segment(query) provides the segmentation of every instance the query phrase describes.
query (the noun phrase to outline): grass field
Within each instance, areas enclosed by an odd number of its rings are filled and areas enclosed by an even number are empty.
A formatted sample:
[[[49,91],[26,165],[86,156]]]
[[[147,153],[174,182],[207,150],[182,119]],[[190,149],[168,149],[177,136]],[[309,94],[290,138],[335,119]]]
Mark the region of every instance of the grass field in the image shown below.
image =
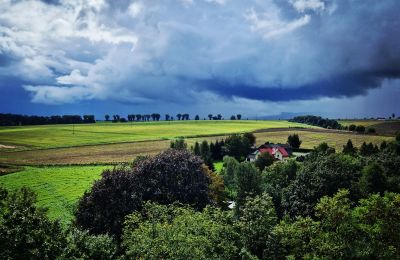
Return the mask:
[[[179,137],[191,137],[211,135],[223,135],[233,133],[239,133],[253,131],[259,129],[298,127],[311,127],[306,125],[297,123],[293,123],[286,121],[254,121],[250,120],[232,121],[217,121],[202,120],[198,121],[185,121],[130,123],[103,123],[74,125],[55,125],[33,126],[7,127],[0,127],[0,145],[16,146],[18,150],[44,148],[67,147],[77,146],[116,143],[141,141],[150,140],[164,140]]]
[[[132,161],[137,155],[153,155],[169,148],[170,140],[162,140],[160,141],[151,141],[128,143],[86,146],[51,149],[34,150],[13,152],[0,151],[0,163],[23,165],[51,165],[55,164],[59,165],[78,164],[113,164]],[[391,141],[393,137],[370,135],[361,135],[349,132],[328,131],[324,129],[312,130],[300,129],[294,130],[278,130],[280,131],[267,130],[255,133],[258,145],[262,144],[266,142],[285,143],[289,134],[298,133],[302,142],[301,148],[312,148],[322,142],[326,142],[333,147],[340,151],[349,138],[352,140],[355,146],[360,146],[364,141],[379,144],[383,141]],[[196,141],[200,142],[204,140],[213,141],[217,139],[221,140],[227,136],[214,136],[210,137],[202,137],[185,139],[189,146],[193,145]]]
[[[38,197],[38,205],[49,208],[49,217],[54,219],[59,218],[64,223],[71,220],[74,208],[79,198],[83,195],[84,191],[90,188],[93,181],[99,178],[103,169],[111,167],[109,166],[66,166],[64,167],[27,167],[22,171],[2,176],[0,176],[0,185],[9,189],[15,189],[23,186],[27,186],[37,193]]]
[[[0,176],[0,185],[10,189],[27,186],[34,190],[38,195],[38,205],[50,208],[49,214],[51,218],[59,218],[64,222],[71,220],[73,210],[79,197],[90,187],[94,180],[98,179],[103,169],[112,167],[104,164],[115,164],[132,161],[138,155],[153,155],[169,148],[170,140],[184,135],[189,147],[196,141],[200,142],[204,140],[212,141],[224,139],[228,134],[255,131],[258,145],[266,142],[285,143],[289,134],[298,133],[302,142],[301,148],[312,148],[322,142],[326,142],[340,152],[348,139],[352,139],[354,146],[359,147],[364,141],[379,144],[384,140],[388,141],[392,140],[393,136],[369,135],[364,135],[341,131],[322,129],[285,121],[244,121],[208,121],[168,122],[131,123],[121,124],[103,123],[74,126],[75,135],[72,134],[72,125],[33,126],[15,127],[0,127],[0,172],[7,175]],[[379,131],[390,133],[399,128],[398,121],[393,123],[374,125]],[[222,162],[216,162],[215,167],[218,172],[222,167]],[[18,172],[12,172],[21,169],[20,165],[28,165]],[[38,167],[41,165],[59,165],[55,166]],[[288,128],[290,127],[306,127],[304,128]],[[16,146],[15,150],[9,146]]]

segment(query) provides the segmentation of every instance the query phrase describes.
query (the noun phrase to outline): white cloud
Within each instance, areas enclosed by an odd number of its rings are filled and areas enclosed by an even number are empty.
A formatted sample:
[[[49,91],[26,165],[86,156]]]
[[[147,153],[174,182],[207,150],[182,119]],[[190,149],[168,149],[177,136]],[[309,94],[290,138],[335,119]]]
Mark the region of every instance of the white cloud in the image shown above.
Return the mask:
[[[297,19],[290,21],[286,21],[282,19],[279,10],[271,10],[268,12],[262,14],[258,14],[254,9],[250,9],[245,16],[247,20],[251,22],[251,29],[262,34],[265,39],[269,39],[292,32],[306,25],[310,22],[311,18],[309,15],[305,15]]]
[[[302,12],[302,13],[309,10],[314,11],[323,11],[325,8],[325,4],[323,1],[319,0],[289,0],[289,1],[298,12]]]
[[[140,3],[136,2],[131,3],[128,9],[128,13],[133,17],[137,17],[140,13],[143,7]]]

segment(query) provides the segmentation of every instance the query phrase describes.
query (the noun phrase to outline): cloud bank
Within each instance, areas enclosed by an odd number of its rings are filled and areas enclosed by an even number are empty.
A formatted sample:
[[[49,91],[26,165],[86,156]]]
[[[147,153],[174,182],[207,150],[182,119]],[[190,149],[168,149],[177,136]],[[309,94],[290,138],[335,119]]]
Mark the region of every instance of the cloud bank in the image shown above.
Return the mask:
[[[86,100],[109,100],[135,104],[168,103],[193,104],[207,98],[230,100],[242,99],[278,102],[350,97],[365,95],[372,89],[380,88],[385,80],[400,78],[400,3],[396,0],[377,1],[373,0],[356,1],[344,0],[268,0],[264,1],[202,0],[137,0],[133,1],[79,0],[33,1],[3,0],[0,5],[0,78],[13,76],[24,81],[23,88],[32,95],[32,103],[57,104],[80,102]]]

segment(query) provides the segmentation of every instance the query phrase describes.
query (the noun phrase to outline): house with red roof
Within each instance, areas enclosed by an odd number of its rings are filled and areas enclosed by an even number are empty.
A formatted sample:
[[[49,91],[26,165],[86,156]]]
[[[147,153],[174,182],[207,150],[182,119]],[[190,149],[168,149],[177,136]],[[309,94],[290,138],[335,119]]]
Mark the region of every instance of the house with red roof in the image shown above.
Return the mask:
[[[266,143],[257,148],[254,152],[249,155],[248,154],[247,160],[250,161],[255,161],[260,154],[263,153],[267,152],[276,159],[281,161],[285,159],[290,157],[292,154],[292,147],[289,146],[291,145],[285,144],[274,144]]]

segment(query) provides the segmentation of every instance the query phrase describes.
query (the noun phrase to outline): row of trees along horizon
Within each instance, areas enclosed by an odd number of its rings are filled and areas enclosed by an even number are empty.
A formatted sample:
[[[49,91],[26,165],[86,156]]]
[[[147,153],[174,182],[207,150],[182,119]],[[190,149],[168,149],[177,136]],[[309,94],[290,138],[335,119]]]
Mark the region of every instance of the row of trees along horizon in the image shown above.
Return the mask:
[[[0,126],[8,126],[31,125],[59,124],[73,124],[92,123],[96,123],[95,115],[64,115],[42,116],[34,116],[24,115],[20,114],[0,113]],[[157,113],[150,114],[131,114],[127,115],[127,118],[121,116],[117,114],[111,116],[107,114],[104,118],[106,122],[110,121],[115,123],[118,122],[144,122],[152,120],[153,121],[157,121],[161,120],[161,115]],[[165,121],[182,120],[191,120],[189,114],[185,113],[178,113],[175,118],[171,115],[165,113],[164,119]],[[207,117],[210,120],[225,120],[221,114],[214,115],[209,113]],[[242,120],[242,114],[240,114],[230,116],[230,120]],[[200,116],[195,114],[194,120],[200,120]],[[205,116],[202,120],[206,120]]]
[[[0,188],[0,259],[7,259],[337,259],[400,259],[400,132],[393,141],[383,143],[379,146],[365,144],[358,149],[353,146],[351,140],[345,145],[341,153],[323,142],[300,161],[292,159],[278,163],[273,163],[261,169],[253,162],[243,161],[244,157],[223,156],[223,170],[215,172],[206,167],[202,159],[189,150],[183,141],[178,139],[173,148],[154,156],[137,157],[131,164],[104,170],[101,177],[81,197],[74,210],[75,219],[64,227],[56,220],[49,219],[45,209],[36,207],[36,195],[25,188],[13,191]],[[235,135],[225,139],[223,147],[237,142],[252,143],[251,136]]]
[[[106,113],[105,117],[105,121],[119,122],[123,122],[146,121],[158,121],[161,119],[161,115],[157,113],[154,113],[150,114],[128,114],[127,119],[118,115],[112,115],[112,117]],[[165,114],[164,119],[165,121],[182,120],[191,120],[189,114],[182,113],[178,113],[175,118],[171,115],[169,114]],[[215,115],[211,114],[208,114],[207,118],[209,119],[207,120],[224,120],[223,116],[220,114]],[[229,120],[239,120],[243,119],[241,114],[236,114],[238,115],[232,115]],[[201,120],[201,119],[199,115],[195,115],[194,120]],[[206,120],[205,116],[202,120]]]

